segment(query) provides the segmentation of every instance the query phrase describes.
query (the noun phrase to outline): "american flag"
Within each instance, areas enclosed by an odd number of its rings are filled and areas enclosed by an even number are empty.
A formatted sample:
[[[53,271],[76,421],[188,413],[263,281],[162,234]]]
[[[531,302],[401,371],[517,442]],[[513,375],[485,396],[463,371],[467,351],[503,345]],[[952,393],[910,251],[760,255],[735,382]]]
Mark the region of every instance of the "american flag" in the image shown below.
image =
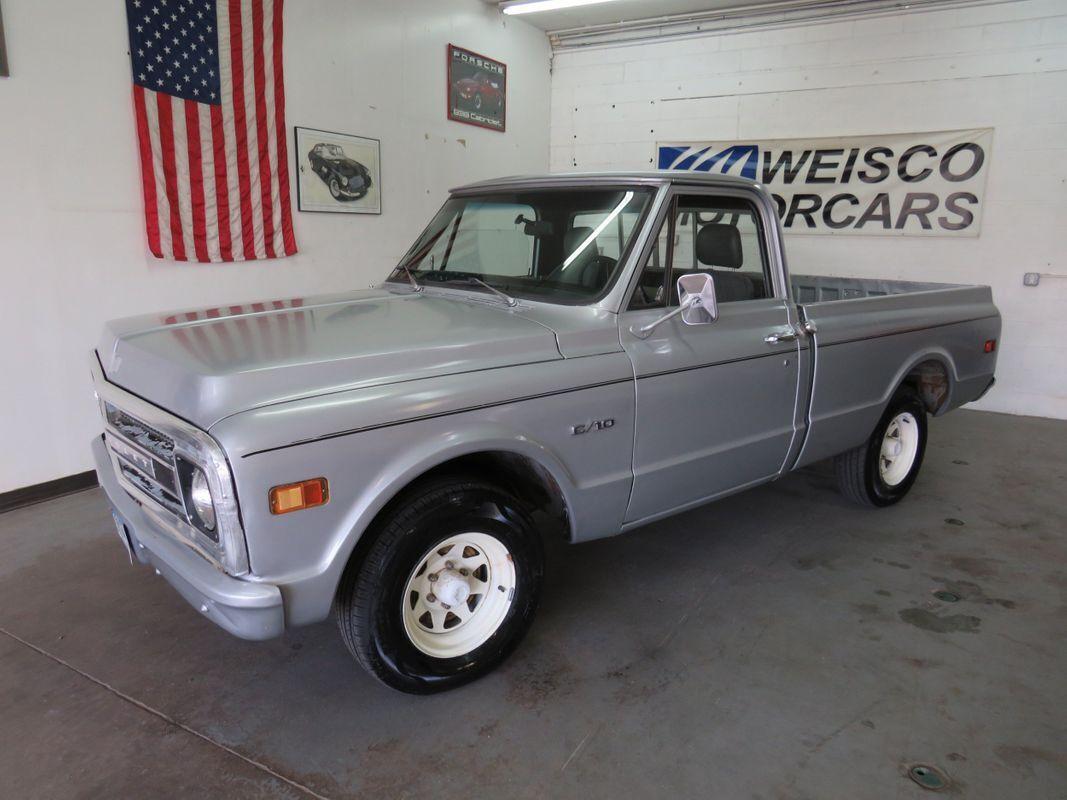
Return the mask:
[[[134,100],[149,248],[156,257],[185,261],[215,262],[271,258],[296,253],[291,212],[282,71],[282,0],[126,0],[134,89]]]

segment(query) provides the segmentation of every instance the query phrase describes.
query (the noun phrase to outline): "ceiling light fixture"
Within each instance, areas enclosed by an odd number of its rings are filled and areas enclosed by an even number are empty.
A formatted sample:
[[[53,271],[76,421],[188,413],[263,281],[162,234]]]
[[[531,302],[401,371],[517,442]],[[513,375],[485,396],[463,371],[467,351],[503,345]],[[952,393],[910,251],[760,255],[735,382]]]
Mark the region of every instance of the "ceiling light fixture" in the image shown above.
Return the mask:
[[[520,0],[516,2],[508,3],[501,6],[503,13],[510,15],[514,15],[556,10],[574,7],[597,4],[615,1],[613,0]]]

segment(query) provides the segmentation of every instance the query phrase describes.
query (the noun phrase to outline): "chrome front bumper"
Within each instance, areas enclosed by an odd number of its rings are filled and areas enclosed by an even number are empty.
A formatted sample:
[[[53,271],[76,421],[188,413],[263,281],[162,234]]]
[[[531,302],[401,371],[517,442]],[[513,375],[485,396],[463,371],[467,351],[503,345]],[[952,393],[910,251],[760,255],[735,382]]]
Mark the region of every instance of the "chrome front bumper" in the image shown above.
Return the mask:
[[[109,499],[119,532],[131,554],[140,563],[151,566],[193,606],[209,619],[232,634],[244,639],[261,640],[279,636],[284,630],[284,613],[281,593],[277,586],[238,579],[224,573],[187,545],[176,539],[156,517],[121,488],[115,475],[114,467],[102,437],[96,437],[91,444],[98,478]]]

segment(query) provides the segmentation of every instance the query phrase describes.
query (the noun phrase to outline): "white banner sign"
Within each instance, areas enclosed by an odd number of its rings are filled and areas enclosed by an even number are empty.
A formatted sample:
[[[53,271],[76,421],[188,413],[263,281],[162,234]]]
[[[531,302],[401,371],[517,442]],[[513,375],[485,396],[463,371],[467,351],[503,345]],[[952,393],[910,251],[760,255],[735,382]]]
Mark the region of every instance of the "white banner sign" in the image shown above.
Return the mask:
[[[667,143],[656,143],[658,168],[737,175],[759,181],[773,194],[784,229],[789,233],[963,236],[978,236],[992,141],[992,129],[812,139]]]

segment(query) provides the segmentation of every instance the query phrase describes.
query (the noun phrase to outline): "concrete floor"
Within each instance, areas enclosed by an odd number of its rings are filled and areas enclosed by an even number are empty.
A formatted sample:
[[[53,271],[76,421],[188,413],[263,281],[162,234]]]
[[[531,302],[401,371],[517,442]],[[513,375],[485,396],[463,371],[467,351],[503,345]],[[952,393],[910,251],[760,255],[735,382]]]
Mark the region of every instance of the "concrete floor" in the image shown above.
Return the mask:
[[[906,777],[908,766],[921,761],[944,770],[953,796],[973,798],[1067,798],[1067,534],[1063,504],[1067,483],[1067,423],[964,411],[933,422],[924,472],[909,498],[891,510],[851,508],[833,491],[831,474],[821,467],[616,539],[551,550],[546,601],[526,642],[499,673],[451,694],[421,699],[393,693],[367,678],[349,658],[330,622],[257,645],[233,639],[205,621],[148,569],[130,567],[113,531],[103,495],[95,490],[0,515],[0,795],[23,798],[165,796],[264,797],[729,798],[918,798],[930,795]],[[962,597],[953,604],[934,599],[942,588]]]

